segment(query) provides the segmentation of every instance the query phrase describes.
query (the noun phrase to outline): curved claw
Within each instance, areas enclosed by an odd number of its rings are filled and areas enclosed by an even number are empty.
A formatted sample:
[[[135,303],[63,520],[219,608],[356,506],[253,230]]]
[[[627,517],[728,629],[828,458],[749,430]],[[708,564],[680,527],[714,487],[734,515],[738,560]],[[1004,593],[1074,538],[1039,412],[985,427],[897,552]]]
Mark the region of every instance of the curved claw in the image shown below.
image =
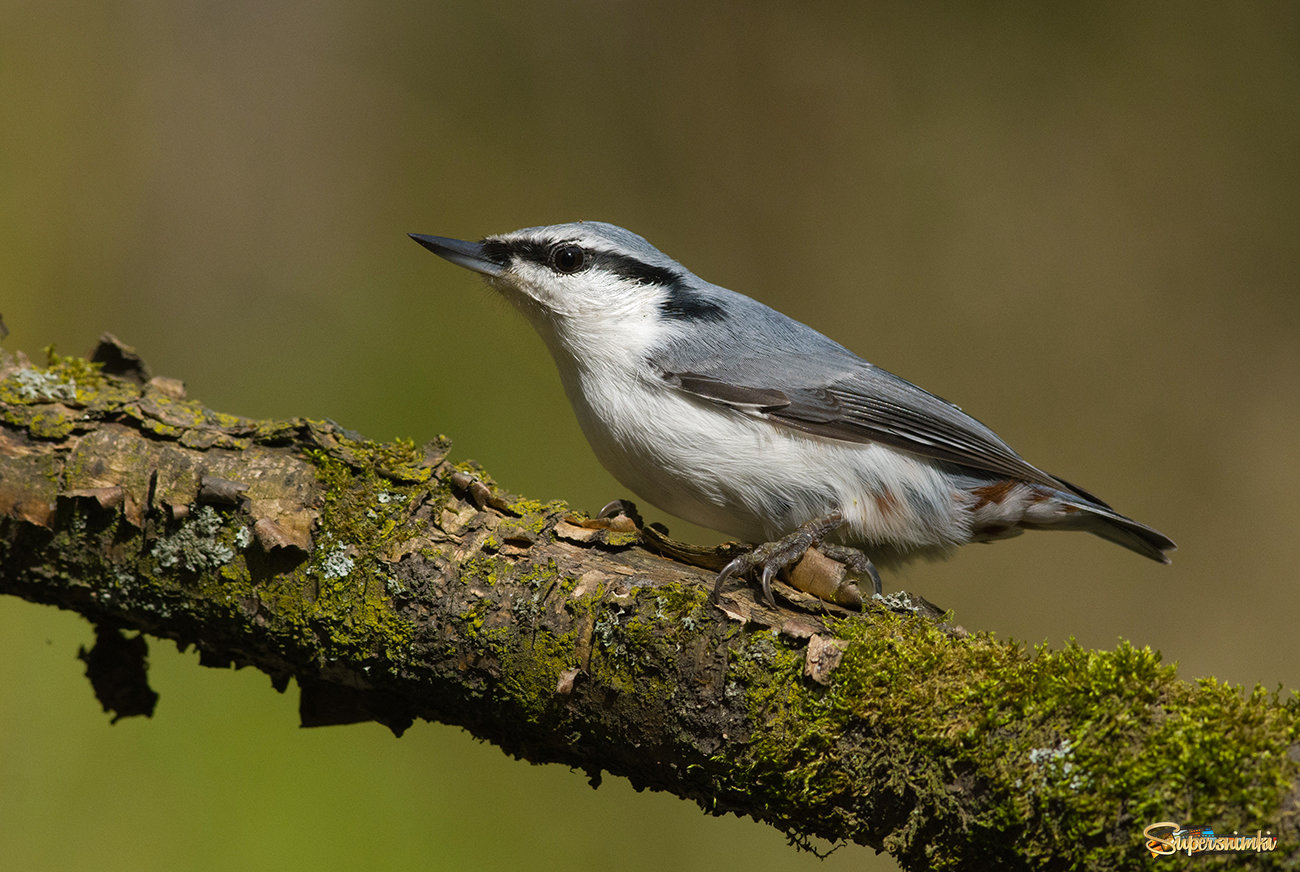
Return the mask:
[[[605,504],[599,511],[595,517],[602,518],[611,517],[624,512],[624,501],[620,499],[615,499]]]
[[[822,549],[827,556],[846,564],[854,574],[860,576],[865,574],[871,579],[875,595],[883,595],[883,586],[881,577],[874,564],[867,555],[855,548],[841,545],[827,545],[823,544]]]
[[[710,602],[716,604],[724,584],[733,574],[742,574],[748,569],[746,558],[750,555],[742,555],[728,562],[719,573],[710,597]]]
[[[872,562],[868,559],[866,562],[866,570],[873,583],[874,593],[877,596],[883,596],[883,586],[881,577],[878,571]]]
[[[776,607],[771,585],[771,581],[778,571],[778,565],[772,562],[768,562],[763,565],[760,581],[761,591],[764,599],[768,605],[774,608]]]
[[[634,502],[623,499],[617,499],[609,502],[597,513],[596,518],[612,518],[622,514],[630,519],[637,528],[643,527],[644,523]]]

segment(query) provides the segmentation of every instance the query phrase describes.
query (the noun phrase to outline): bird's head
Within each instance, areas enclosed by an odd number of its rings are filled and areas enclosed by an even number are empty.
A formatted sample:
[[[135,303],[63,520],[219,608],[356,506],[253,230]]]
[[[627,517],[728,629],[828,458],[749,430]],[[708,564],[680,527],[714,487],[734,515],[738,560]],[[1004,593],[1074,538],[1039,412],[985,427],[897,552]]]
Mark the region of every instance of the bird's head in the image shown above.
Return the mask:
[[[490,284],[521,310],[550,344],[555,341],[576,358],[615,345],[625,353],[644,351],[673,335],[689,321],[722,321],[725,305],[714,289],[637,234],[608,223],[582,221],[524,229],[488,237],[479,242],[412,234],[414,240],[445,259],[486,276]]]

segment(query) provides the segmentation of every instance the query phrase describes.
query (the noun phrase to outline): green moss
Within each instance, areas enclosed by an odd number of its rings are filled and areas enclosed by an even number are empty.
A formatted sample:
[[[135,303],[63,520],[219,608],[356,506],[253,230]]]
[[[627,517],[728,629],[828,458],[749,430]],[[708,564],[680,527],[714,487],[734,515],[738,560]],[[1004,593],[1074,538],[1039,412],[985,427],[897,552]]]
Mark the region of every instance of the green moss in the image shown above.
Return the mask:
[[[515,575],[512,580],[528,589],[538,592],[545,586],[555,581],[559,576],[558,568],[553,560],[548,560],[545,565],[537,564],[532,565],[527,569]]]
[[[502,680],[497,690],[520,711],[527,723],[539,724],[552,720],[566,700],[555,691],[564,671],[578,667],[575,632],[557,636],[544,629],[523,638],[512,628],[498,627],[484,631],[482,641],[494,651],[502,666]]]
[[[255,430],[251,439],[257,444],[270,445],[285,444],[293,439],[302,425],[300,421],[292,419],[288,420],[258,420],[254,421],[244,420],[243,426],[255,425]]]
[[[101,409],[115,409],[138,396],[138,389],[132,384],[104,376],[100,371],[100,365],[75,357],[62,357],[47,349],[48,365],[44,367],[26,367],[13,370],[0,383],[0,403],[6,423],[25,429],[35,438],[63,439],[78,426],[78,414],[67,410],[92,406]]]
[[[103,374],[101,365],[78,357],[63,357],[47,347],[47,364],[45,368],[29,367],[13,370],[0,384],[0,398],[7,423],[28,428],[36,437],[53,439],[65,437],[76,425],[76,415],[69,415],[59,407],[92,408],[99,414],[120,411],[136,419],[140,427],[155,435],[178,440],[192,447],[242,448],[252,444],[252,438],[241,435],[245,433],[267,442],[282,441],[298,426],[297,422],[260,422],[210,410],[195,401],[171,396],[160,391],[143,391],[135,382]]]
[[[143,401],[126,407],[125,411],[133,417],[141,428],[155,435],[176,440],[188,447],[203,449],[218,447],[238,450],[250,447],[263,422],[214,411],[191,399],[174,397],[161,392],[151,391],[146,393]]]
[[[408,621],[398,615],[391,601],[392,580],[383,557],[391,545],[414,534],[411,508],[426,492],[414,481],[428,479],[428,468],[418,471],[413,467],[424,459],[409,441],[392,444],[346,440],[341,453],[349,459],[348,463],[321,449],[306,452],[324,488],[320,531],[306,571],[318,584],[311,610],[317,614],[336,613],[347,615],[340,625],[331,628],[331,637],[337,644],[378,646],[402,660],[413,631]]]
[[[428,481],[432,472],[431,468],[424,464],[425,454],[413,441],[399,438],[391,442],[382,442],[364,441],[356,444],[353,449],[365,463],[372,465],[378,474],[397,482],[410,483],[420,483]]]
[[[133,563],[119,553],[103,567],[84,565],[68,571],[69,584],[113,570],[119,571],[107,596],[131,600],[147,611],[167,612],[169,599],[185,598],[207,610],[236,636],[241,622],[251,632],[278,640],[290,657],[295,651],[353,660],[372,654],[399,665],[407,656],[413,628],[394,609],[392,597],[399,588],[384,557],[392,545],[415,536],[413,510],[433,490],[440,494],[446,486],[430,481],[425,452],[407,441],[388,444],[352,440],[331,430],[330,450],[307,451],[323,489],[321,515],[309,558],[294,569],[251,577],[245,555],[253,543],[246,518],[234,509],[197,506],[187,518],[167,525],[149,538],[123,522],[121,512],[105,513],[87,503],[85,515],[75,512],[56,534],[60,551],[92,564],[114,550],[140,555]],[[139,419],[142,429],[179,439],[242,420],[208,413],[196,404],[151,395],[151,412]],[[67,398],[109,381],[95,378],[98,368],[59,361],[60,374],[32,382],[46,391],[78,378],[78,388],[57,388]],[[536,688],[559,680],[556,666],[532,664],[522,652],[504,652],[508,660],[536,678],[525,683]],[[486,555],[472,568],[490,583],[512,567],[497,555]],[[554,567],[537,567],[521,581],[537,590],[554,574]],[[465,616],[470,632],[482,632],[486,606]],[[32,402],[30,418],[42,422],[38,415],[55,415],[52,404]],[[4,389],[17,391],[24,385],[6,380]],[[270,429],[262,437],[272,439],[285,436]],[[562,646],[548,654],[548,661],[558,655]],[[100,530],[106,516],[114,520]],[[246,432],[252,421],[239,424]],[[93,544],[87,537],[104,536]]]
[[[657,619],[666,620],[671,625],[679,625],[684,621],[701,617],[708,606],[709,590],[697,584],[686,584],[672,583],[655,587],[655,615]]]
[[[47,357],[47,366],[39,375],[45,386],[32,400],[38,402],[57,400],[72,402],[83,405],[91,401],[97,392],[105,388],[109,381],[101,372],[102,366],[78,357],[64,357],[55,353],[52,345],[45,349]],[[20,370],[16,375],[21,376],[28,371]]]
[[[45,408],[28,415],[25,424],[30,434],[33,438],[56,440],[65,438],[72,433],[76,426],[76,420],[73,415],[60,411],[56,408]]]
[[[493,601],[486,597],[481,597],[460,613],[458,617],[463,623],[463,629],[467,638],[473,639],[477,637],[493,607]]]
[[[620,596],[613,596],[602,586],[576,599],[569,597],[565,600],[566,606],[577,618],[587,618],[576,623],[591,627],[591,655],[586,667],[596,681],[637,700],[666,700],[675,693],[677,672],[675,635],[682,632],[681,625],[670,620],[658,620],[657,614],[664,614],[659,607],[669,601],[655,596],[665,588],[638,588]]]
[[[1142,825],[1159,820],[1204,821],[1245,831],[1275,826],[1280,799],[1297,769],[1284,752],[1298,737],[1295,716],[1259,687],[1249,694],[1211,681],[1183,684],[1155,652],[1122,644],[1115,651],[1087,651],[1072,643],[1059,651],[1005,643],[985,634],[956,639],[925,619],[873,613],[869,619],[839,622],[834,633],[849,644],[828,688],[804,680],[801,646],[772,633],[756,633],[735,655],[729,675],[734,691],[744,693],[756,729],[735,789],[773,796],[773,808],[823,807],[828,835],[846,836],[853,821],[835,818],[855,803],[844,795],[849,772],[875,772],[883,794],[903,797],[924,791],[929,803],[945,794],[945,785],[979,780],[981,805],[929,809],[930,820],[909,825],[957,827],[969,834],[971,854],[997,855],[1008,833],[1024,828],[1031,860],[1039,843],[1046,858],[1063,840],[1079,846],[1081,863],[1114,864],[1137,847]],[[869,758],[847,758],[840,737],[882,731],[881,741],[867,744]],[[1134,821],[1131,841],[1116,846],[1098,840],[1119,814]],[[904,849],[921,834],[903,826],[886,847]],[[1174,750],[1157,758],[1146,750],[1150,747]],[[934,869],[947,868],[942,857],[930,857]],[[905,735],[889,733],[905,724]]]
[[[545,503],[532,499],[520,498],[509,503],[509,508],[512,513],[519,516],[532,515],[544,515],[551,511],[562,510],[567,507],[565,503],[558,501]]]
[[[517,499],[508,504],[509,511],[517,517],[516,525],[525,531],[534,535],[540,535],[555,518],[560,517],[568,512],[568,505],[562,501],[553,501],[545,503],[536,500],[526,499]]]
[[[556,691],[563,673],[579,666],[579,631],[576,627],[558,637],[543,619],[547,600],[558,589],[571,588],[572,580],[562,580],[554,563],[518,566],[497,555],[479,556],[461,565],[459,573],[464,583],[487,591],[460,611],[461,633],[472,646],[499,665],[491,671],[500,678],[493,691],[502,702],[515,708],[527,722],[539,724],[562,717],[566,699]],[[590,601],[579,606],[579,610],[592,607]],[[510,585],[496,584],[508,578]],[[501,601],[503,595],[514,599]]]
[[[144,431],[201,449],[215,446],[238,449],[252,444],[252,438],[233,434],[247,432],[270,439],[276,438],[275,434],[263,434],[258,422],[212,411],[191,400],[172,397],[162,392],[146,391],[142,402],[142,389],[132,381],[103,374],[101,365],[81,358],[57,355],[52,348],[47,350],[48,363],[45,368],[27,367],[12,371],[0,383],[0,403],[6,423],[27,429],[35,438],[58,439],[66,437],[79,426],[80,415],[67,409],[93,409],[96,414],[123,413],[134,418]],[[286,428],[292,429],[292,422],[266,422],[267,429],[278,430],[281,439]]]
[[[482,583],[490,587],[495,585],[498,580],[506,576],[512,569],[511,562],[495,554],[489,553],[482,553],[462,561],[459,566],[458,576],[462,584]]]
[[[163,394],[158,394],[150,397],[154,416],[146,416],[141,422],[160,428],[167,427],[173,432],[179,433],[187,429],[192,429],[216,424],[217,414],[211,412],[194,400],[173,397]]]

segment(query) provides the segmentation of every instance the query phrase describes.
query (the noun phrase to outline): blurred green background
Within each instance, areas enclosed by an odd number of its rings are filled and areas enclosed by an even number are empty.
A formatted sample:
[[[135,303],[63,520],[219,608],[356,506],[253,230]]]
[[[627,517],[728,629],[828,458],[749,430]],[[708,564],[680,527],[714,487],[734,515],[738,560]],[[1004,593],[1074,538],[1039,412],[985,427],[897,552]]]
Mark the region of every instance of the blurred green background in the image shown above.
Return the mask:
[[[704,277],[766,301],[979,416],[1033,460],[1170,534],[1182,547],[1166,569],[1086,535],[1033,535],[886,578],[954,610],[962,625],[1032,642],[1110,647],[1121,637],[1160,649],[1186,676],[1300,688],[1300,486],[1300,14],[1294,4],[758,4],[498,3],[11,2],[0,2],[0,300],[9,350],[85,352],[110,329],[214,409],[254,416],[328,416],[373,438],[450,436],[511,490],[592,510],[626,492],[596,464],[575,424],[543,346],[518,316],[475,280],[406,240],[407,231],[466,237],[586,217],[632,227]],[[519,763],[449,727],[419,723],[400,742],[376,725],[299,731],[294,693],[276,695],[262,675],[199,669],[196,656],[153,642],[156,717],[108,726],[74,656],[93,634],[80,618],[5,598],[0,600],[0,843],[11,869],[597,869],[892,869],[892,860],[849,846],[823,864],[752,820],[714,819],[670,795],[637,794],[616,777],[594,792],[580,773]],[[641,506],[685,538],[712,537]]]

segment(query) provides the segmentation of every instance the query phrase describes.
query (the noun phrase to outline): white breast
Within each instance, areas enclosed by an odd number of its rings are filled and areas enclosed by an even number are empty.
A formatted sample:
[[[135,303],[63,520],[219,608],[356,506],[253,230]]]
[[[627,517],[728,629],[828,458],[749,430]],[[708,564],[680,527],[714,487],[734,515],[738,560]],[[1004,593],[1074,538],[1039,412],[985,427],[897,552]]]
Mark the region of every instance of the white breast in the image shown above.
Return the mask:
[[[568,304],[566,311],[523,306],[551,351],[580,424],[601,463],[635,495],[680,518],[757,543],[786,535],[800,524],[839,509],[848,522],[836,536],[867,551],[874,561],[887,563],[916,551],[939,553],[971,539],[970,495],[953,484],[950,474],[925,459],[876,444],[842,442],[800,433],[765,419],[689,395],[660,380],[645,363],[645,353],[664,337],[658,308],[662,294],[648,286],[616,287]]]
[[[656,379],[623,372],[584,373],[575,367],[562,375],[582,428],[599,459],[621,483],[662,510],[695,523],[757,543],[790,533],[797,525],[838,508],[849,522],[840,538],[888,558],[892,552],[945,549],[970,539],[969,495],[953,486],[949,475],[926,460],[877,444],[859,444],[822,439],[794,431],[762,418],[692,397]]]

